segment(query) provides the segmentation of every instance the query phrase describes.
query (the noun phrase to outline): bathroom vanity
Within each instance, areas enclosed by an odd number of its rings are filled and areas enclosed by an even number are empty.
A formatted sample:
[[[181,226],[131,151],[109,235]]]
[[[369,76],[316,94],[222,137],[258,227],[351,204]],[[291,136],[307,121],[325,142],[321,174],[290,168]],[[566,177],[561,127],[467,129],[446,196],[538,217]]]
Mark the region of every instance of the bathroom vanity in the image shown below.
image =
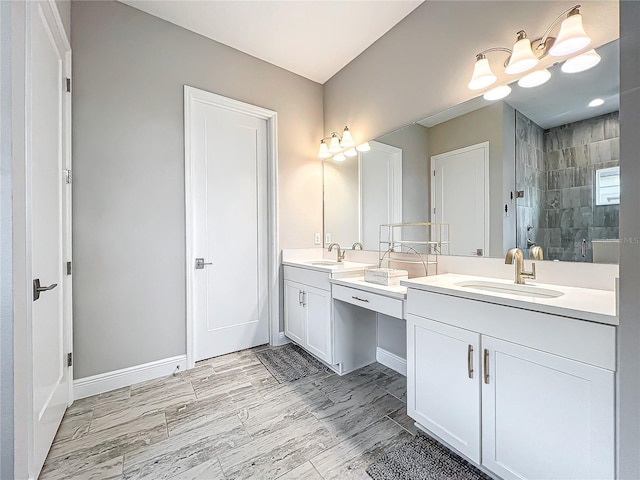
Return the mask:
[[[580,288],[523,285],[521,289],[508,294],[512,281],[447,274],[401,282],[408,287],[407,310],[408,415],[417,421],[417,425],[455,449],[478,465],[504,479],[560,478],[581,480],[614,478],[615,350],[616,323],[614,293]],[[546,296],[526,296],[526,289],[543,291]]]

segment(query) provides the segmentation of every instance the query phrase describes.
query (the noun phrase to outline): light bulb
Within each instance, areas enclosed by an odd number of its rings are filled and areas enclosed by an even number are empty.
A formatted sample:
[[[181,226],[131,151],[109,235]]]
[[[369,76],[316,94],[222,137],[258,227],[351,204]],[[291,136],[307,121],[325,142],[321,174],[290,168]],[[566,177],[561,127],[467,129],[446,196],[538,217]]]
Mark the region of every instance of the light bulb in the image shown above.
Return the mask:
[[[589,102],[588,106],[591,107],[595,107],[603,105],[605,103],[603,99],[601,98],[596,98]]]
[[[523,77],[518,81],[518,85],[524,88],[530,88],[539,86],[547,82],[551,78],[551,74],[549,70],[545,69],[533,72]]]
[[[345,126],[344,129],[341,142],[341,146],[344,148],[352,147],[356,144],[355,143],[347,126]]]
[[[370,146],[368,142],[366,142],[356,147],[356,150],[360,152],[366,152],[371,150]]]
[[[518,39],[513,48],[513,51],[508,64],[504,71],[508,74],[517,74],[522,73],[535,67],[539,61],[532,51],[531,42],[524,31],[520,31],[518,34]]]
[[[483,96],[485,100],[492,101],[501,99],[507,97],[511,93],[511,89],[508,85],[504,85],[495,88],[486,92]]]
[[[491,69],[487,58],[483,55],[478,55],[474,68],[472,78],[467,87],[472,90],[477,90],[485,88],[489,86],[495,82],[497,78]]]
[[[596,65],[600,62],[601,58],[597,52],[593,49],[584,53],[566,60],[560,69],[566,73],[576,73],[588,70]]]
[[[340,153],[338,154],[333,156],[333,160],[338,161],[336,162],[341,162],[345,160],[346,158],[344,154]]]
[[[342,150],[339,137],[336,133],[333,133],[331,137],[329,148],[329,152],[334,153],[336,153]]]
[[[344,155],[347,157],[353,157],[357,156],[358,153],[355,148],[350,148],[344,152]]]
[[[319,147],[318,157],[321,158],[327,158],[331,157],[331,154],[324,140],[321,140],[320,149]]]
[[[587,35],[583,27],[582,18],[577,9],[569,13],[569,16],[562,22],[558,36],[549,51],[549,55],[558,57],[570,55],[586,47],[591,43],[591,39]]]

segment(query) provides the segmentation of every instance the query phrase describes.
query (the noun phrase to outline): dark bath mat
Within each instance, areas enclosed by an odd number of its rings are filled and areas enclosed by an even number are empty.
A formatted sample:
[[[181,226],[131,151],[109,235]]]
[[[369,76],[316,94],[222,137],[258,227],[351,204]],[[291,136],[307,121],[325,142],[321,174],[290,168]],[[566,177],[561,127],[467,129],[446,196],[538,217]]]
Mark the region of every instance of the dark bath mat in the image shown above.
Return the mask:
[[[428,436],[419,431],[416,436],[410,441],[396,450],[385,455],[367,468],[366,472],[375,480],[491,480],[491,478],[464,459]]]
[[[271,349],[267,349],[254,353],[279,383],[290,382],[320,372],[329,372],[328,368],[297,345],[293,344],[288,344],[282,347]]]

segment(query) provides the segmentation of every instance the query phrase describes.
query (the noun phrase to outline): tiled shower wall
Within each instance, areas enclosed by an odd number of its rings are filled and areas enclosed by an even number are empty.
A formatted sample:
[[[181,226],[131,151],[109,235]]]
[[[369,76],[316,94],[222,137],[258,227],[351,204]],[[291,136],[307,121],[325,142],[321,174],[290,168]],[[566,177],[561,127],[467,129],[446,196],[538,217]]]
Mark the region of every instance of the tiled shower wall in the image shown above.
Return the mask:
[[[591,241],[595,239],[619,239],[619,205],[596,206],[594,193],[595,173],[597,169],[619,166],[619,124],[617,112],[543,131],[543,169],[534,168],[530,158],[532,147],[531,137],[537,138],[542,129],[518,112],[516,116],[516,164],[517,180],[520,190],[525,189],[525,199],[518,199],[518,215],[522,204],[523,212],[518,217],[518,243],[520,248],[526,248],[526,239],[530,238],[543,247],[545,258],[550,259],[591,262],[593,258]],[[586,257],[581,256],[582,240],[586,240]],[[543,170],[545,178],[542,189],[539,176]],[[537,196],[540,189],[545,190],[539,202]],[[527,202],[527,189],[533,189]],[[533,225],[533,229],[527,232],[527,225]],[[518,135],[521,130],[523,139]]]

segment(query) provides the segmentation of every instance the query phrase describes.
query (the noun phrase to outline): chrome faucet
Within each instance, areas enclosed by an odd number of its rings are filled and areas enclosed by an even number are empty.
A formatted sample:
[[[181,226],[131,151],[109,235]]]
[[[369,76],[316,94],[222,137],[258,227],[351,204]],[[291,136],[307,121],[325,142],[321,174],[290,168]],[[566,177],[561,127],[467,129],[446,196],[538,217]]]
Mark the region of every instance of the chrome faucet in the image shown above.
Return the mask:
[[[328,250],[330,253],[335,245],[337,248],[337,262],[342,262],[344,259],[345,255],[345,251],[341,249],[340,245],[337,243],[333,243],[329,245]]]
[[[536,263],[532,263],[532,268],[531,272],[524,271],[524,256],[522,251],[518,248],[513,248],[508,250],[505,259],[505,264],[515,264],[515,284],[525,284],[525,279],[527,278],[536,279],[535,264]]]
[[[355,242],[352,246],[352,250],[358,250],[356,249],[363,250],[363,244],[359,242]]]

